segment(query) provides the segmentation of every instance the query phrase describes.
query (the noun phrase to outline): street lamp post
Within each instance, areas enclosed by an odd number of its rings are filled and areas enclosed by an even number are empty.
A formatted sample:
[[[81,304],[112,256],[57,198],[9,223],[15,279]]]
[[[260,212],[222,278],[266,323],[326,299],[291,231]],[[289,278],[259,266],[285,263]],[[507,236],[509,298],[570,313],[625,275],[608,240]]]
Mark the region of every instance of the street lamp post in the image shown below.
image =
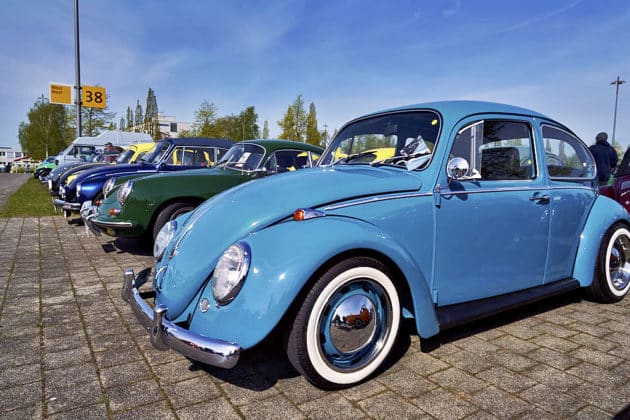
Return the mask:
[[[622,84],[627,82],[624,80],[620,80],[620,79],[619,75],[616,80],[610,83],[612,85],[616,85],[615,105],[614,110],[613,128],[612,137],[612,143],[614,146],[615,142],[616,120],[617,116],[617,108],[618,102],[619,86]]]

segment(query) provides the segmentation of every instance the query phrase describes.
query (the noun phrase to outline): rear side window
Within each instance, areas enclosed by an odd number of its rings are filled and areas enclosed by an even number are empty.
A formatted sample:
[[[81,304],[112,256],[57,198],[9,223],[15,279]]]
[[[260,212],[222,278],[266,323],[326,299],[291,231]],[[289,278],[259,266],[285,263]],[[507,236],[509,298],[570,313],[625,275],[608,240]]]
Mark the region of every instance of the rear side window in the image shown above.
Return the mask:
[[[586,147],[578,138],[563,130],[553,126],[543,125],[542,130],[544,140],[546,164],[549,175],[552,179],[592,179],[595,175],[595,166],[591,155]]]

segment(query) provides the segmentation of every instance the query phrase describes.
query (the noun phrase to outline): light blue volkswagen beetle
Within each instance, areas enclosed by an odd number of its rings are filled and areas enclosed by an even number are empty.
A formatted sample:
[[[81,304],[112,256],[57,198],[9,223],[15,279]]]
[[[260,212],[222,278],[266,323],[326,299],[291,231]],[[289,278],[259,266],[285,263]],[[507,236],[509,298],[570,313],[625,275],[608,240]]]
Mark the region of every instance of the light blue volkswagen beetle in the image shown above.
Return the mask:
[[[584,288],[602,302],[620,301],[630,289],[630,220],[627,212],[614,200],[598,195],[595,162],[583,142],[565,126],[545,116],[526,109],[494,103],[459,101],[419,104],[371,114],[349,122],[339,132],[320,159],[319,167],[253,181],[226,191],[163,227],[154,245],[155,267],[136,274],[126,271],[123,294],[139,321],[149,329],[153,345],[161,349],[173,349],[201,363],[228,368],[235,366],[241,351],[253,347],[277,328],[284,332],[289,361],[314,385],[327,389],[351,386],[375,374],[391,352],[403,318],[413,318],[420,338],[426,341],[452,326],[574,289]],[[151,278],[152,298],[138,289]],[[379,150],[393,148],[395,152],[382,155]]]

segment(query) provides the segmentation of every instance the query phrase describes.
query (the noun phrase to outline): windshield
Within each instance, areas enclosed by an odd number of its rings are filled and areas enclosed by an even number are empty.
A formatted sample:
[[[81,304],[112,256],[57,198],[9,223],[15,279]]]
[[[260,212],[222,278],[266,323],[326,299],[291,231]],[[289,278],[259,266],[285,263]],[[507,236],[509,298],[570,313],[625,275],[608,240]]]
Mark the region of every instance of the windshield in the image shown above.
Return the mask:
[[[159,163],[162,159],[164,155],[168,150],[170,145],[169,142],[160,141],[156,143],[151,150],[144,155],[139,161],[144,162],[155,163]]]
[[[45,163],[54,163],[55,161],[55,156],[51,156],[47,158],[46,157]]]
[[[429,160],[440,130],[440,120],[436,112],[424,111],[416,111],[389,114],[361,120],[347,126],[337,135],[319,160],[319,165],[344,164],[368,164],[403,165],[410,169],[423,168]]]
[[[253,170],[257,169],[265,154],[265,149],[261,146],[249,143],[238,143],[231,147],[221,159],[218,164],[228,167],[240,170]]]
[[[116,160],[116,163],[122,164],[125,163],[129,163],[135,152],[133,150],[129,149],[120,154]]]

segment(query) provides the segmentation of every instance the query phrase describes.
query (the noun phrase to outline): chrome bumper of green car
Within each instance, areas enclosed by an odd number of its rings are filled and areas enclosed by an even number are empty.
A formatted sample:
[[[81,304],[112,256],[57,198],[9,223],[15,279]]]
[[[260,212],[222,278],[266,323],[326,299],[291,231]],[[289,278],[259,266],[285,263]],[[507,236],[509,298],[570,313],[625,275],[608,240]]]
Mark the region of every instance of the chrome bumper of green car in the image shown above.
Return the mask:
[[[154,297],[154,292],[140,292],[139,289],[149,278],[152,269],[147,268],[136,276],[133,271],[129,269],[125,271],[122,292],[123,299],[130,304],[132,311],[137,319],[150,332],[150,340],[153,346],[161,350],[173,349],[186,357],[206,364],[223,368],[232,368],[237,364],[241,349],[237,344],[207,337],[196,334],[170,322],[165,317],[168,310],[165,305],[158,305],[153,308],[145,301],[145,297]]]

